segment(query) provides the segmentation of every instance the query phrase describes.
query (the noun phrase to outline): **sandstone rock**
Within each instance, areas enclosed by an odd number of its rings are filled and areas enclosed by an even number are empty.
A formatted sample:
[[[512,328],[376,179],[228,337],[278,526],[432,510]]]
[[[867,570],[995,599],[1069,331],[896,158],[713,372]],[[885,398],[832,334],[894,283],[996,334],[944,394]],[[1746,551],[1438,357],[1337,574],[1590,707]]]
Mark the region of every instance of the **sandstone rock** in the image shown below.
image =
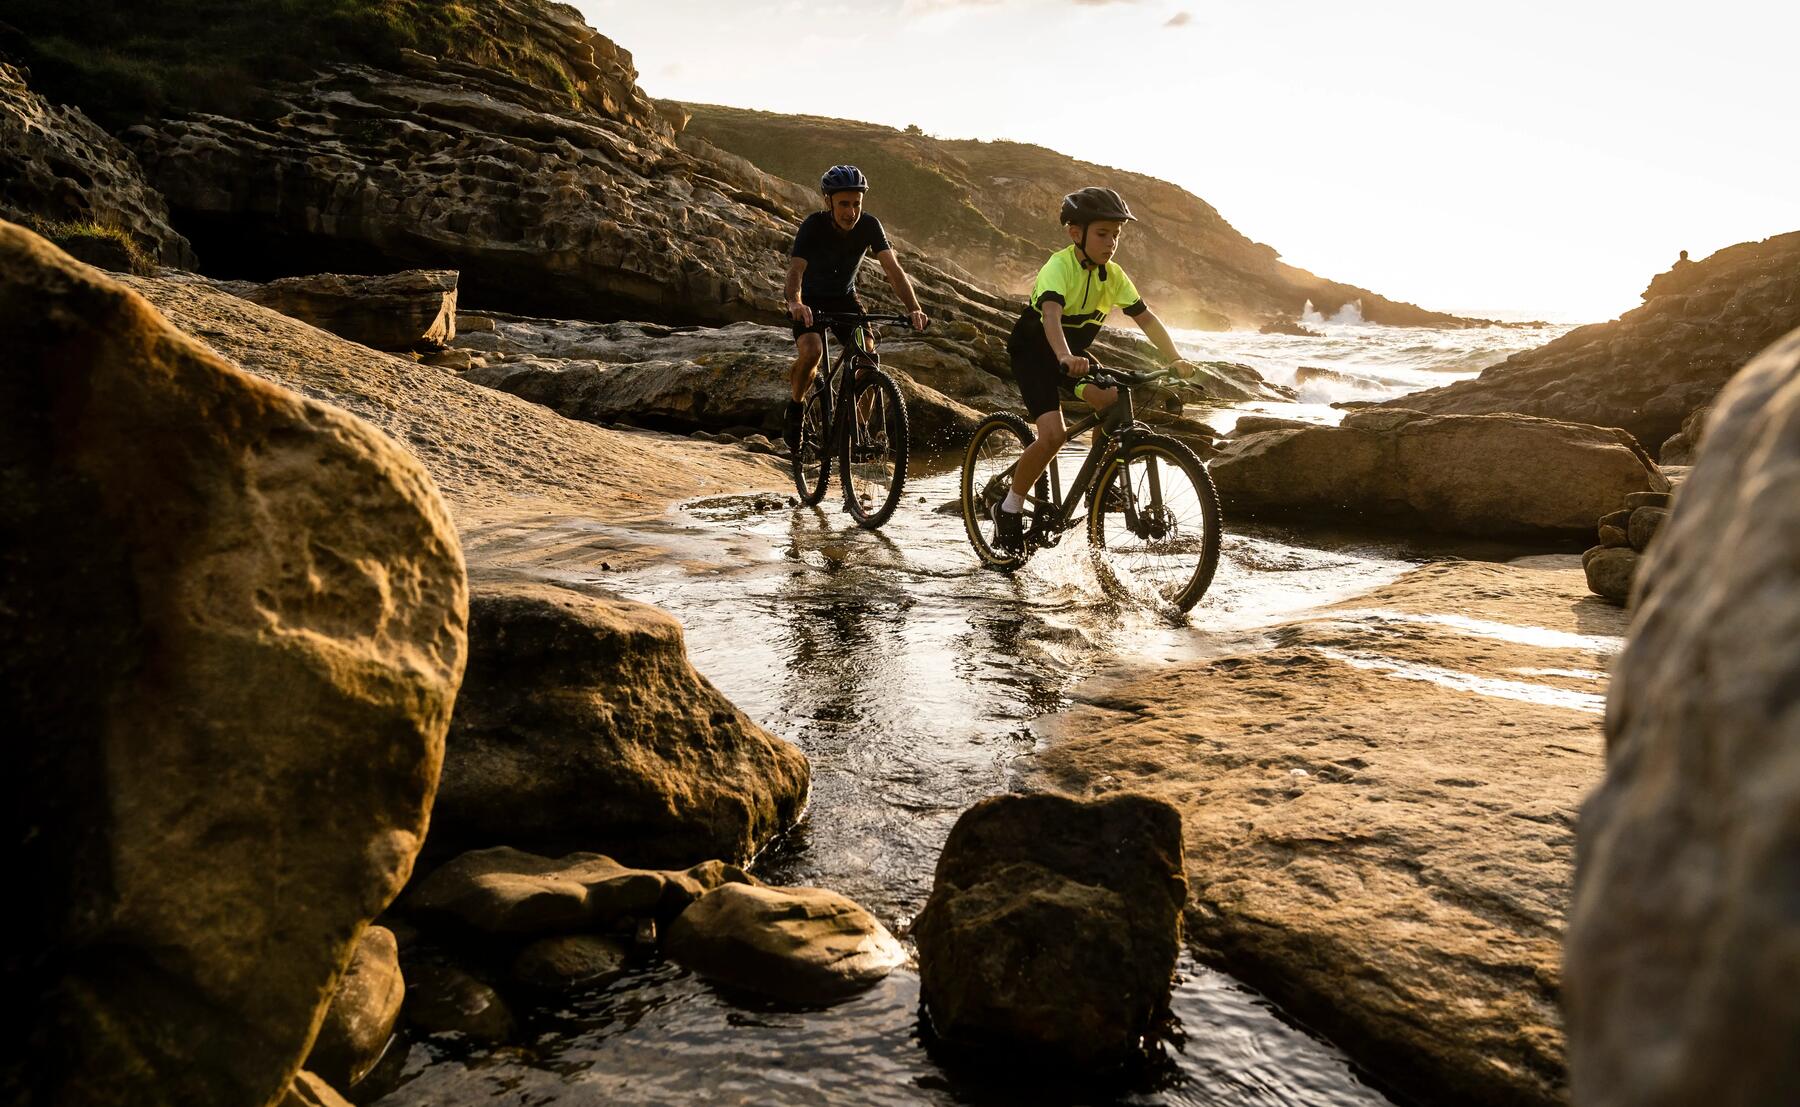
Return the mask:
[[[1317,426],[1247,435],[1230,441],[1210,467],[1228,516],[1263,515],[1340,520],[1473,535],[1543,537],[1591,534],[1595,519],[1613,510],[1627,493],[1666,485],[1651,462],[1621,432],[1519,416],[1426,416],[1411,412],[1382,409],[1351,413],[1339,427]]]
[[[372,925],[364,930],[345,975],[340,979],[305,1064],[307,1068],[334,1086],[348,1088],[360,1082],[381,1058],[396,1025],[405,996],[405,986],[400,967],[395,935],[384,927]]]
[[[1608,661],[1627,622],[1625,613],[1588,594],[1572,557],[1539,558],[1527,565],[1454,562],[1415,569],[1394,582],[1283,626],[1245,652],[1086,685],[1070,713],[1039,722],[1040,750],[1024,783],[1090,796],[1143,790],[1181,808],[1190,895],[1184,930],[1201,961],[1227,970],[1333,1041],[1408,1102],[1481,1107],[1566,1106],[1559,971],[1578,805],[1602,773],[1601,699]]]
[[[1632,509],[1626,508],[1608,514],[1600,518],[1599,524],[1601,528],[1611,527],[1625,532],[1629,525],[1629,520],[1632,513]]]
[[[633,863],[687,865],[712,857],[744,862],[799,815],[809,791],[809,771],[804,754],[750,721],[689,665],[679,622],[659,609],[606,594],[588,595],[551,585],[494,579],[477,583],[471,605],[470,663],[452,722],[433,825],[434,834],[473,844],[501,841],[596,848]]]
[[[508,1004],[492,987],[463,970],[449,966],[425,964],[409,968],[404,1013],[408,1023],[427,1033],[459,1033],[477,1041],[501,1042],[511,1039],[517,1031],[517,1021]]]
[[[196,263],[188,241],[171,228],[165,200],[149,186],[134,155],[76,108],[51,104],[28,88],[24,71],[0,61],[0,218],[51,229],[50,225],[86,225],[115,229],[150,257],[168,265],[191,267]],[[104,258],[83,258],[98,265]]]
[[[279,279],[265,284],[248,286],[235,293],[248,300],[375,349],[399,351],[442,348],[455,337],[458,274],[452,270],[416,270],[379,276],[364,276],[330,273]]]
[[[1240,437],[1272,430],[1300,430],[1309,429],[1320,424],[1290,418],[1258,415],[1245,415],[1238,418],[1231,432],[1233,437]]]
[[[440,867],[408,893],[408,906],[418,912],[451,916],[470,928],[492,934],[550,934],[599,929],[630,916],[673,917],[706,892],[729,882],[758,883],[739,867],[712,860],[678,872],[631,869],[599,854],[577,853],[553,860],[504,846],[468,852]]]
[[[1167,1004],[1179,944],[1181,912],[1185,899],[1180,815],[1166,803],[1141,796],[1115,796],[1088,803],[1052,795],[1006,795],[983,800],[960,816],[940,855],[931,897],[915,923],[924,998],[934,1032],[949,1041],[974,1046],[995,1045],[1042,1053],[1057,1062],[1086,1067],[1120,1061],[1139,1049]]]
[[[1567,421],[1625,428],[1643,443],[1658,444],[1680,431],[1692,412],[1706,404],[1746,361],[1800,323],[1800,231],[1730,247],[1687,267],[1680,280],[1613,322],[1579,328],[1540,348],[1515,355],[1472,380],[1405,396],[1391,405],[1433,413],[1475,414],[1510,411]]]
[[[512,967],[513,976],[521,982],[544,991],[560,991],[593,986],[619,975],[625,970],[629,952],[623,943],[613,938],[586,934],[553,936],[533,943],[520,952]]]
[[[350,1103],[322,1078],[310,1072],[302,1071],[296,1075],[280,1102],[279,1107],[351,1107]]]
[[[682,965],[719,984],[767,995],[785,1002],[810,1005],[836,1002],[873,985],[906,960],[905,950],[875,918],[851,900],[828,890],[813,888],[777,888],[727,883],[699,898],[668,926],[664,952]]]
[[[175,331],[137,296],[11,224],[0,224],[0,330],[7,335],[0,456],[8,507],[0,526],[0,684],[9,689],[0,718],[20,765],[5,805],[27,887],[34,888],[27,959],[8,964],[8,994],[49,1043],[20,1082],[46,1102],[128,1103],[147,1085],[168,1101],[196,1106],[274,1101],[293,1076],[355,939],[405,882],[426,827],[450,709],[464,666],[466,585],[455,531],[423,468],[389,439],[347,414],[249,377]]]
[[[1695,459],[1704,435],[1706,421],[1713,407],[1709,404],[1694,409],[1682,422],[1681,430],[1664,442],[1658,455],[1663,465],[1691,465]]]
[[[1672,496],[1669,492],[1657,491],[1631,493],[1624,498],[1625,509],[1634,512],[1644,507],[1667,508],[1672,504]]]
[[[1629,543],[1632,548],[1640,552],[1646,549],[1668,515],[1667,508],[1645,506],[1638,508],[1632,513],[1628,529]]]
[[[1795,857],[1800,856],[1800,716],[1793,705],[1800,685],[1800,505],[1792,486],[1800,464],[1800,335],[1795,333],[1750,363],[1719,396],[1699,459],[1643,565],[1634,624],[1607,701],[1607,777],[1583,807],[1579,827],[1580,853],[1566,949],[1566,996],[1574,1102],[1585,1107],[1665,1107],[1701,1103],[1771,1106],[1791,1102],[1800,1078],[1800,988],[1796,986],[1800,901],[1794,894]]]
[[[1601,546],[1614,548],[1631,546],[1628,530],[1616,526],[1602,525],[1598,530],[1599,541]]]
[[[1640,555],[1627,543],[1620,542],[1590,549],[1583,555],[1583,567],[1589,588],[1594,593],[1621,605],[1628,602]]]

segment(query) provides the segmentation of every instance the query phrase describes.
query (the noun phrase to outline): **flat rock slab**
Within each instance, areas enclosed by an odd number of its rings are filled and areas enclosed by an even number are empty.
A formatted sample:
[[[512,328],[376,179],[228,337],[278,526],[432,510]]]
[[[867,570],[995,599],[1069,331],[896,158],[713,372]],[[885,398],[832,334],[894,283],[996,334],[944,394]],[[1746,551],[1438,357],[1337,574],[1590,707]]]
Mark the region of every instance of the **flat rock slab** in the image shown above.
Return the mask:
[[[1624,629],[1624,613],[1590,596],[1574,558],[1556,557],[1515,565],[1452,563],[1414,570],[1385,587],[1276,630],[1259,649],[1082,689],[1089,704],[1049,721],[1034,782],[1089,795],[1124,789],[1163,797],[1182,810],[1189,885],[1188,934],[1199,955],[1257,986],[1401,1090],[1433,1102],[1481,1105],[1562,1105],[1566,1086],[1558,997],[1562,922],[1568,899],[1577,806],[1601,770],[1600,713],[1605,669]]]
[[[265,284],[234,286],[230,290],[242,298],[380,351],[440,350],[454,339],[459,276],[455,270],[410,270],[391,274],[370,276],[329,273],[279,279]]]
[[[467,853],[439,867],[407,893],[407,906],[417,912],[453,917],[468,927],[485,933],[523,935],[554,934],[602,928],[627,917],[672,918],[705,893],[726,883],[758,883],[737,866],[711,861],[677,872],[631,869],[597,853],[578,853],[551,859],[504,846]]]
[[[674,960],[714,982],[796,1004],[811,1005],[837,1002],[870,987],[907,960],[905,950],[869,912],[842,895],[818,888],[775,888],[729,883],[700,898],[670,924],[664,950]]]

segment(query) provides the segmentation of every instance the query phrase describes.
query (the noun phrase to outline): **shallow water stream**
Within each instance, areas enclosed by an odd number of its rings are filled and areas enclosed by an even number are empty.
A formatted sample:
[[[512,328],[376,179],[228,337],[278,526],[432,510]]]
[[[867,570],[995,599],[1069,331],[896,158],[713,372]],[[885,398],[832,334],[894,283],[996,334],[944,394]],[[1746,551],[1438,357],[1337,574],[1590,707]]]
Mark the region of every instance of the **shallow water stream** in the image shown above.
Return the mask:
[[[618,537],[659,544],[671,555],[624,573],[592,568],[590,579],[673,612],[685,625],[692,662],[755,721],[801,746],[813,766],[812,806],[801,825],[759,859],[758,874],[772,883],[822,885],[855,898],[900,933],[926,899],[939,849],[957,815],[980,798],[1015,787],[1015,769],[1038,744],[1032,721],[1074,703],[1086,676],[1123,666],[1153,666],[1240,647],[1286,616],[1378,586],[1437,553],[1484,551],[1404,549],[1391,543],[1228,525],[1219,572],[1206,598],[1186,620],[1102,579],[1080,540],[1041,553],[1015,577],[978,569],[958,517],[937,510],[955,497],[955,473],[915,476],[898,514],[879,534],[856,529],[838,505],[836,482],[822,509],[790,508],[783,497],[736,497],[692,503]],[[824,1010],[795,1011],[722,996],[684,971],[653,961],[602,989],[531,1017],[525,1045],[483,1050],[453,1041],[416,1042],[389,1063],[383,1107],[461,1104],[845,1104],[1114,1103],[1360,1107],[1390,1102],[1361,1079],[1340,1052],[1310,1035],[1229,977],[1184,960],[1172,1008],[1179,1028],[1157,1063],[1121,1087],[1039,1086],[1028,1072],[957,1070],[934,1059],[921,1035],[917,974],[908,967],[858,999]]]

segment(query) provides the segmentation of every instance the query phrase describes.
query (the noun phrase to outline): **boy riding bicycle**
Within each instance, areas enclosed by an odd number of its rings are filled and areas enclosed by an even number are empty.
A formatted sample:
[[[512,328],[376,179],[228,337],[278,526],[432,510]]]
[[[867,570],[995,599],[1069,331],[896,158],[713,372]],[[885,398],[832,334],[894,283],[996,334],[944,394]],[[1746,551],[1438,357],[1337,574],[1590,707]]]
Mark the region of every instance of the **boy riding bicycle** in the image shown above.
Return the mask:
[[[1030,301],[1012,330],[1008,343],[1011,365],[1036,432],[1036,441],[1026,448],[1016,467],[1008,496],[994,506],[995,548],[1014,555],[1023,549],[1022,511],[1027,493],[1068,439],[1059,397],[1067,392],[1102,412],[1118,400],[1118,389],[1080,380],[1091,368],[1085,355],[1112,308],[1119,307],[1133,319],[1181,377],[1192,376],[1192,367],[1182,358],[1165,326],[1145,303],[1122,268],[1112,261],[1125,224],[1135,219],[1121,197],[1111,189],[1090,186],[1065,196],[1060,215],[1072,244],[1054,254],[1041,269]]]
[[[860,314],[864,310],[855,293],[856,276],[863,257],[873,251],[898,299],[906,306],[914,330],[923,330],[928,321],[878,219],[861,209],[869,182],[855,165],[837,165],[822,175],[820,186],[826,209],[809,215],[799,226],[792,247],[784,294],[796,344],[796,357],[790,372],[791,396],[784,413],[783,432],[790,450],[798,448],[803,402],[823,352],[822,325],[814,324],[813,311]],[[847,327],[835,331],[847,349],[855,346]]]

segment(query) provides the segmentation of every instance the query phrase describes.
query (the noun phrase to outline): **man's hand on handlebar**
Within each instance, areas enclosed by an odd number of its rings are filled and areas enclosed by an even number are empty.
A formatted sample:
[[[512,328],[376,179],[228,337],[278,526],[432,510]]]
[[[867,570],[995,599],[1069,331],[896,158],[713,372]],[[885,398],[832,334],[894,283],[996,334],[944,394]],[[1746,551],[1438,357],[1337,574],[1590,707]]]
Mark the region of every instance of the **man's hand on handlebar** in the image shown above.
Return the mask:
[[[1090,366],[1087,358],[1075,355],[1071,355],[1060,360],[1061,367],[1066,374],[1073,377],[1085,376],[1089,371]]]
[[[788,303],[788,311],[791,318],[805,327],[811,327],[813,323],[811,308],[802,302],[797,300]]]

